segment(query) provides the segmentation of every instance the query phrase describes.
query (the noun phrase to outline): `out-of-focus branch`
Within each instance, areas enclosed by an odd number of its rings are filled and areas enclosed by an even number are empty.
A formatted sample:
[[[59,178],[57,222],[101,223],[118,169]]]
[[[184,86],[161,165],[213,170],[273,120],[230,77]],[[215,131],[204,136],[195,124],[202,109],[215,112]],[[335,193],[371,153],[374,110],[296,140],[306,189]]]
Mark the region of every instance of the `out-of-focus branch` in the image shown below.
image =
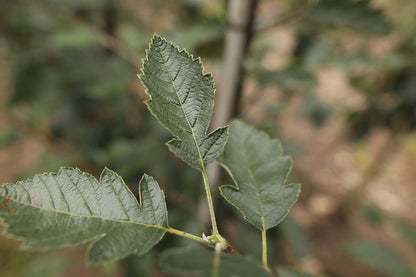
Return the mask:
[[[231,117],[232,117],[237,94],[237,89],[240,81],[242,70],[242,65],[248,45],[247,39],[251,34],[253,26],[254,10],[257,0],[247,1],[233,0],[229,2],[228,12],[229,22],[225,37],[224,68],[222,86],[217,95],[215,111],[212,123],[212,127],[215,128],[226,125]]]

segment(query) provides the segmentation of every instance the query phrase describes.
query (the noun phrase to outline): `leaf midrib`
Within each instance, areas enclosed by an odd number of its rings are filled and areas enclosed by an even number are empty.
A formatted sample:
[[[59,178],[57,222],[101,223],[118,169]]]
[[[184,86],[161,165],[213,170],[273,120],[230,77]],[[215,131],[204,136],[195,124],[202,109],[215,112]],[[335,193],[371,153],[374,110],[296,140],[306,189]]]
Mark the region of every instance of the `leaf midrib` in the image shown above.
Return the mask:
[[[255,190],[257,203],[258,203],[261,215],[261,221],[263,230],[265,230],[265,220],[262,206],[261,202],[260,195],[257,189],[257,186],[253,186],[252,184],[249,184],[250,187]],[[253,182],[254,185],[257,185],[257,182],[251,169],[249,166],[248,159],[246,151],[244,147],[242,147],[242,151],[244,160],[247,165],[248,173]]]
[[[184,109],[183,104],[179,97],[178,91],[169,69],[163,56],[161,52],[161,51],[160,47],[155,45],[158,49],[157,54],[158,52],[163,62],[163,64],[168,74],[169,78],[171,82],[179,103],[179,105],[185,117],[185,119],[191,131],[191,134],[195,145],[198,152],[199,160],[201,164],[202,172],[203,170],[205,173],[205,168],[203,160],[196,138],[194,131],[186,113]],[[178,70],[178,74],[179,76],[179,72]]]
[[[125,220],[110,218],[106,218],[101,216],[87,215],[80,215],[67,212],[58,210],[51,210],[47,209],[34,205],[30,203],[23,202],[9,197],[1,196],[0,197],[6,198],[12,200],[12,202],[15,202],[25,206],[29,206],[38,210],[46,212],[54,212],[58,214],[61,214],[73,217],[85,218],[90,219],[98,219],[104,221],[108,221],[120,223],[125,224],[125,223],[139,225],[152,228],[165,230],[165,232],[168,228],[161,225],[157,225],[149,224],[141,222],[129,220]]]

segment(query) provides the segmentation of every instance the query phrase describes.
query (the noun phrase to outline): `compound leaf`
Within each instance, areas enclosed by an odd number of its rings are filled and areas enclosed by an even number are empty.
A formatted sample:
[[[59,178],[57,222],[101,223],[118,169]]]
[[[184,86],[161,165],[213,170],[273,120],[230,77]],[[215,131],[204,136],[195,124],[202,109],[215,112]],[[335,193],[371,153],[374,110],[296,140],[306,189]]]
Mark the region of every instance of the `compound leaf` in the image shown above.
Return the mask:
[[[164,195],[157,183],[151,176],[144,175],[139,183],[140,204],[121,178],[114,172],[108,169],[103,170],[99,182],[92,176],[77,169],[69,168],[61,168],[57,174],[47,173],[36,175],[33,179],[19,182],[15,184],[5,184],[0,187],[0,216],[8,226],[6,232],[17,237],[24,239],[24,245],[28,247],[45,249],[58,248],[68,245],[94,240],[90,247],[87,260],[89,264],[95,264],[117,260],[132,254],[143,254],[147,252],[164,236],[167,219],[167,213]]]
[[[236,120],[230,124],[230,137],[222,155],[217,161],[229,172],[235,183],[235,186],[226,185],[220,187],[221,195],[241,212],[244,218],[260,230],[267,230],[277,225],[288,213],[291,206],[295,203],[300,192],[300,185],[284,185],[291,168],[291,160],[288,156],[283,156],[280,143],[276,140],[271,139],[268,135],[253,128],[240,121]]]
[[[214,258],[215,252],[209,249],[197,247],[198,248],[187,248],[171,249],[166,251],[162,254],[160,262],[163,269],[170,273],[179,274],[180,276],[187,275],[205,277],[209,277],[213,276],[212,272],[214,269]],[[240,255],[236,255],[221,253],[218,271],[218,277],[227,277],[231,276],[240,277],[250,277],[254,276],[263,277],[269,277],[270,273],[261,266],[250,259]]]
[[[167,143],[170,150],[194,168],[204,171],[205,167],[219,156],[223,149],[228,137],[228,127],[219,128],[207,136],[207,129],[212,116],[214,101],[215,86],[211,75],[203,73],[200,59],[195,59],[184,50],[181,51],[171,43],[157,35],[154,35],[143,64],[143,74],[140,78],[151,98],[146,103],[151,112],[176,138]]]

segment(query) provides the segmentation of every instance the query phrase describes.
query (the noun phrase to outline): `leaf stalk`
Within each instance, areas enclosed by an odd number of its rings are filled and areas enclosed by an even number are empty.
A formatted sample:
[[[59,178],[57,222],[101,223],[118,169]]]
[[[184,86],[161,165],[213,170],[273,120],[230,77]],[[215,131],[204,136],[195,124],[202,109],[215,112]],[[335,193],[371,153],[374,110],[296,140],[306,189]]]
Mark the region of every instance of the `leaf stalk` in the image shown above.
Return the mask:
[[[270,269],[268,265],[267,256],[267,242],[266,231],[263,227],[262,232],[262,259],[263,265],[269,272],[270,270]]]
[[[208,243],[202,238],[191,234],[186,232],[169,227],[165,227],[162,229],[169,233],[184,237],[195,241],[211,247],[212,246]]]
[[[222,251],[223,250],[227,249],[228,243],[225,238],[221,236],[218,230],[217,224],[216,221],[215,214],[212,197],[211,195],[209,181],[208,182],[208,177],[203,161],[201,160],[202,169],[202,173],[204,182],[204,185],[206,193],[209,209],[211,219],[212,229],[212,235],[209,237],[211,241],[215,244],[220,243],[222,247]]]
[[[210,217],[211,217],[212,231],[214,235],[219,235],[219,233],[216,221],[215,214],[212,197],[211,195],[209,183],[207,173],[204,167],[203,166],[202,172],[207,199],[209,207]],[[203,164],[203,162],[200,163]]]

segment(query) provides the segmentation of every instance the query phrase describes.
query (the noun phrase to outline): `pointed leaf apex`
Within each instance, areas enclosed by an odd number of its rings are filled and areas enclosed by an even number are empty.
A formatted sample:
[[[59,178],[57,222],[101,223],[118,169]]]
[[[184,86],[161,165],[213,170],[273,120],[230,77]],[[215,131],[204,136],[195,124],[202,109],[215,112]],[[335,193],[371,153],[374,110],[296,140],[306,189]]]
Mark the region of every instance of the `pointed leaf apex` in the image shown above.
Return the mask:
[[[104,176],[108,175],[112,175],[116,174],[115,172],[107,167],[104,167],[104,168],[101,173],[100,175],[100,179]]]
[[[207,130],[213,113],[215,86],[211,75],[204,74],[200,58],[195,59],[185,49],[181,50],[171,42],[158,35],[154,34],[143,65],[143,75],[139,76],[151,100],[145,102],[150,111],[164,127],[168,129],[175,138],[168,143],[169,149],[197,170],[202,170],[220,154],[226,142],[227,134],[223,129],[216,133],[207,136]]]
[[[160,35],[156,33],[153,33],[153,35],[152,40],[157,39],[162,39]]]
[[[147,181],[145,182],[151,181],[155,181],[153,177],[145,173],[141,176],[143,177],[141,178],[139,183],[141,186],[142,182],[143,181]]]

